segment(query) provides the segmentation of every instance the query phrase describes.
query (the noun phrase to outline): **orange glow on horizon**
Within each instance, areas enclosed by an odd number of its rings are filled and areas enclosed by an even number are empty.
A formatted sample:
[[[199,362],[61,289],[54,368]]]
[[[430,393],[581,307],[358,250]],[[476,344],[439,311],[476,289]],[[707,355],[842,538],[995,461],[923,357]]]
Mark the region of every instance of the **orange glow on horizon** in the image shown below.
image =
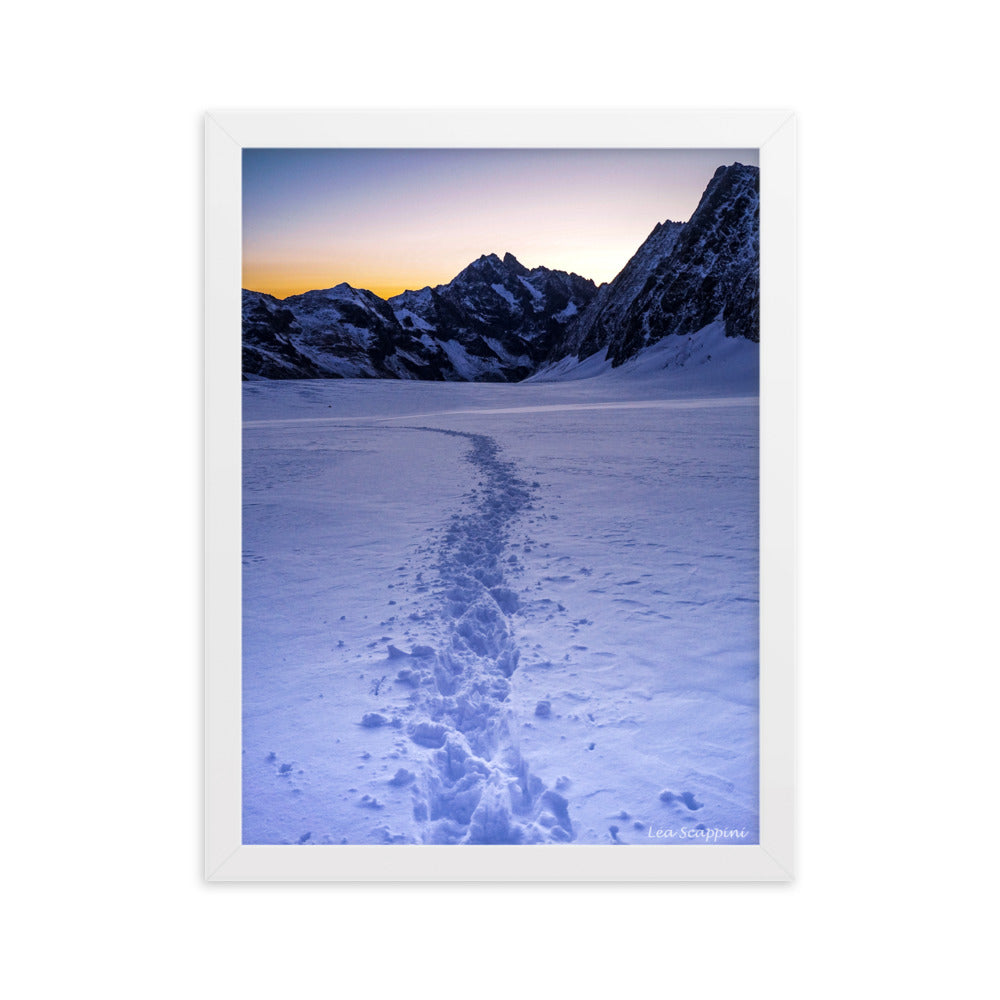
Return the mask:
[[[357,289],[365,289],[386,300],[405,291],[448,284],[481,254],[495,253],[500,257],[510,251],[527,270],[539,266],[575,273],[599,285],[614,278],[638,248],[638,243],[633,245],[591,246],[568,251],[555,247],[537,249],[530,257],[502,248],[485,248],[478,254],[470,253],[441,265],[436,271],[411,272],[407,275],[389,272],[365,272],[360,269],[327,270],[288,262],[272,265],[244,262],[242,288],[269,294],[280,299],[314,290],[330,288],[345,282]]]
[[[278,299],[283,299],[310,291],[331,288],[346,281],[354,288],[367,290],[384,299],[388,299],[406,290],[423,288],[427,285],[434,285],[446,283],[436,280],[427,280],[421,283],[399,284],[401,283],[385,284],[374,281],[369,282],[350,280],[342,276],[318,276],[314,281],[289,279],[280,277],[270,278],[263,274],[255,276],[245,275],[241,286],[245,289],[268,294]]]
[[[757,163],[755,150],[369,149],[244,149],[243,150],[243,287],[283,298],[345,283],[387,299],[406,290],[447,284],[481,255],[512,253],[527,270],[540,266],[581,275],[599,285],[614,279],[659,221],[689,219],[718,165],[735,161]]]
[[[370,282],[351,280],[342,276],[338,277],[331,276],[314,281],[288,281],[245,278],[242,284],[243,289],[266,293],[278,299],[283,299],[310,291],[328,289],[345,282],[356,289],[370,291],[380,298],[387,299],[397,295],[407,290],[418,290],[428,286],[432,287],[447,283],[449,279],[442,281],[431,279],[420,282],[397,283],[387,284],[374,281]]]

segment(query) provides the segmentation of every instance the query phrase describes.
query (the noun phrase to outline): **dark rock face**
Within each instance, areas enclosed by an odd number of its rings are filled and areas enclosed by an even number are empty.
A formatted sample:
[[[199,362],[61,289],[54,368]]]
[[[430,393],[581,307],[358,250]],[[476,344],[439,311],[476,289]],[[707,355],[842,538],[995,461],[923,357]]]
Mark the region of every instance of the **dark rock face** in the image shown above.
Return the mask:
[[[549,361],[575,354],[582,359],[604,348],[615,367],[664,336],[689,334],[720,318],[726,322],[726,335],[759,341],[759,168],[735,164],[718,169],[690,220],[685,224],[666,222],[657,226],[619,275],[600,291],[567,338],[554,346]]]
[[[519,381],[531,374],[597,291],[592,280],[541,267],[528,270],[508,252],[502,260],[492,253],[470,264],[450,284],[406,292],[387,301],[367,291],[344,284],[279,300],[269,295],[243,290],[244,377],[286,378],[345,377],[439,380]]]
[[[447,285],[405,292],[388,300],[402,326],[419,329],[439,340],[451,342],[470,357],[465,364],[474,379],[517,381],[530,374],[564,335],[567,328],[597,292],[593,282],[577,275],[540,267],[528,270],[508,252],[502,260],[495,254],[484,255],[464,269]]]
[[[369,291],[354,288],[344,283],[329,289],[312,291],[285,299],[283,305],[294,313],[301,332],[296,338],[296,347],[331,377],[394,378],[417,378],[427,380],[440,380],[449,377],[450,367],[447,357],[438,346],[426,344],[401,327],[387,302]]]
[[[401,329],[386,301],[371,293],[342,284],[332,289],[312,291],[282,300],[260,293],[243,290],[243,378],[405,378],[427,380],[457,378],[445,353],[437,345],[429,345]]]
[[[684,227],[683,223],[668,221],[657,224],[639,249],[612,282],[601,285],[588,307],[568,330],[565,337],[554,345],[550,353],[550,360],[556,360],[574,353],[584,357],[605,346],[623,323],[627,313],[646,285],[657,265],[669,258]]]
[[[660,222],[614,280],[598,288],[580,275],[538,267],[528,270],[511,253],[482,255],[447,284],[404,292],[387,300],[345,284],[283,299],[243,290],[243,362],[245,378],[391,378],[428,380],[521,381],[543,365],[575,354],[580,360],[606,348],[614,367],[666,336],[691,334],[716,320],[724,320],[727,336],[759,340],[759,169],[737,163],[717,170],[689,222]]]
[[[307,357],[298,351],[292,340],[302,333],[294,315],[281,301],[269,295],[243,290],[242,363],[244,378],[255,377],[270,379],[309,378],[325,377],[324,373]]]

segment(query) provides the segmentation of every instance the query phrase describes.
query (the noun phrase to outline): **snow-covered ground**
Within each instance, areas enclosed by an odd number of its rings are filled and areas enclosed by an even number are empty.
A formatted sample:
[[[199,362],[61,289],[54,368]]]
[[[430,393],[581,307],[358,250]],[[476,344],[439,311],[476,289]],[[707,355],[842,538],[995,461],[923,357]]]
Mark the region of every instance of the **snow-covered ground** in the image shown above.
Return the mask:
[[[708,328],[695,338],[671,338],[614,372],[598,359],[518,385],[364,381],[249,382],[244,385],[244,842],[249,844],[528,843],[757,843],[758,505],[757,346]]]

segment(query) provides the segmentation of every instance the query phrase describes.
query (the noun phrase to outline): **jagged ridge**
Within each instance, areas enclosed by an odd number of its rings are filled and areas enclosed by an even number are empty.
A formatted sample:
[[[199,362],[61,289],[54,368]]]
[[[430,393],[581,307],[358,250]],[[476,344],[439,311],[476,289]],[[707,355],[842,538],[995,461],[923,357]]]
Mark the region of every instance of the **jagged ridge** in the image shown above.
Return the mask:
[[[688,223],[659,222],[619,274],[599,289],[588,278],[543,267],[527,269],[511,253],[482,255],[447,284],[404,292],[387,300],[346,284],[282,299],[245,289],[243,301],[243,362],[245,378],[385,378],[481,381],[521,381],[540,367],[574,355],[581,360],[603,350],[615,367],[666,336],[691,334],[717,321],[724,322],[726,336],[759,341],[759,168],[736,163],[718,168]]]
[[[737,163],[717,170],[688,223],[666,222],[657,226],[618,276],[600,290],[580,320],[550,352],[549,362],[571,355],[583,359],[605,348],[615,367],[665,336],[691,334],[717,320],[725,321],[727,336],[759,341],[759,168]]]
[[[268,294],[243,290],[244,377],[285,378],[341,377],[489,381],[518,381],[530,375],[562,336],[569,321],[582,312],[597,290],[592,280],[542,267],[528,270],[509,252],[501,259],[495,254],[481,256],[446,285],[405,292],[386,301],[371,292],[344,284],[279,300]]]

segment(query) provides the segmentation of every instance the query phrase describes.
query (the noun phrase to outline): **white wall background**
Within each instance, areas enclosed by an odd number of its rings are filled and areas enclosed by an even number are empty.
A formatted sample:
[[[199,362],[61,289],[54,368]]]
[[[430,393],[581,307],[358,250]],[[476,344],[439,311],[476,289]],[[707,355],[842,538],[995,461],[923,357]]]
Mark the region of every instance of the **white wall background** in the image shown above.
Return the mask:
[[[996,882],[997,816],[992,731],[997,699],[996,593],[997,150],[992,43],[981,4],[960,0],[941,8],[874,0],[838,3],[585,4],[432,2],[350,8],[307,2],[149,5],[19,4],[5,16],[3,196],[3,412],[5,476],[4,903],[15,926],[6,968],[17,996],[133,996],[462,995],[743,995],[752,988],[772,997],[983,995]],[[200,869],[201,114],[208,108],[375,106],[791,107],[800,114],[801,224],[801,595],[799,879],[795,886],[475,887],[203,886]]]

